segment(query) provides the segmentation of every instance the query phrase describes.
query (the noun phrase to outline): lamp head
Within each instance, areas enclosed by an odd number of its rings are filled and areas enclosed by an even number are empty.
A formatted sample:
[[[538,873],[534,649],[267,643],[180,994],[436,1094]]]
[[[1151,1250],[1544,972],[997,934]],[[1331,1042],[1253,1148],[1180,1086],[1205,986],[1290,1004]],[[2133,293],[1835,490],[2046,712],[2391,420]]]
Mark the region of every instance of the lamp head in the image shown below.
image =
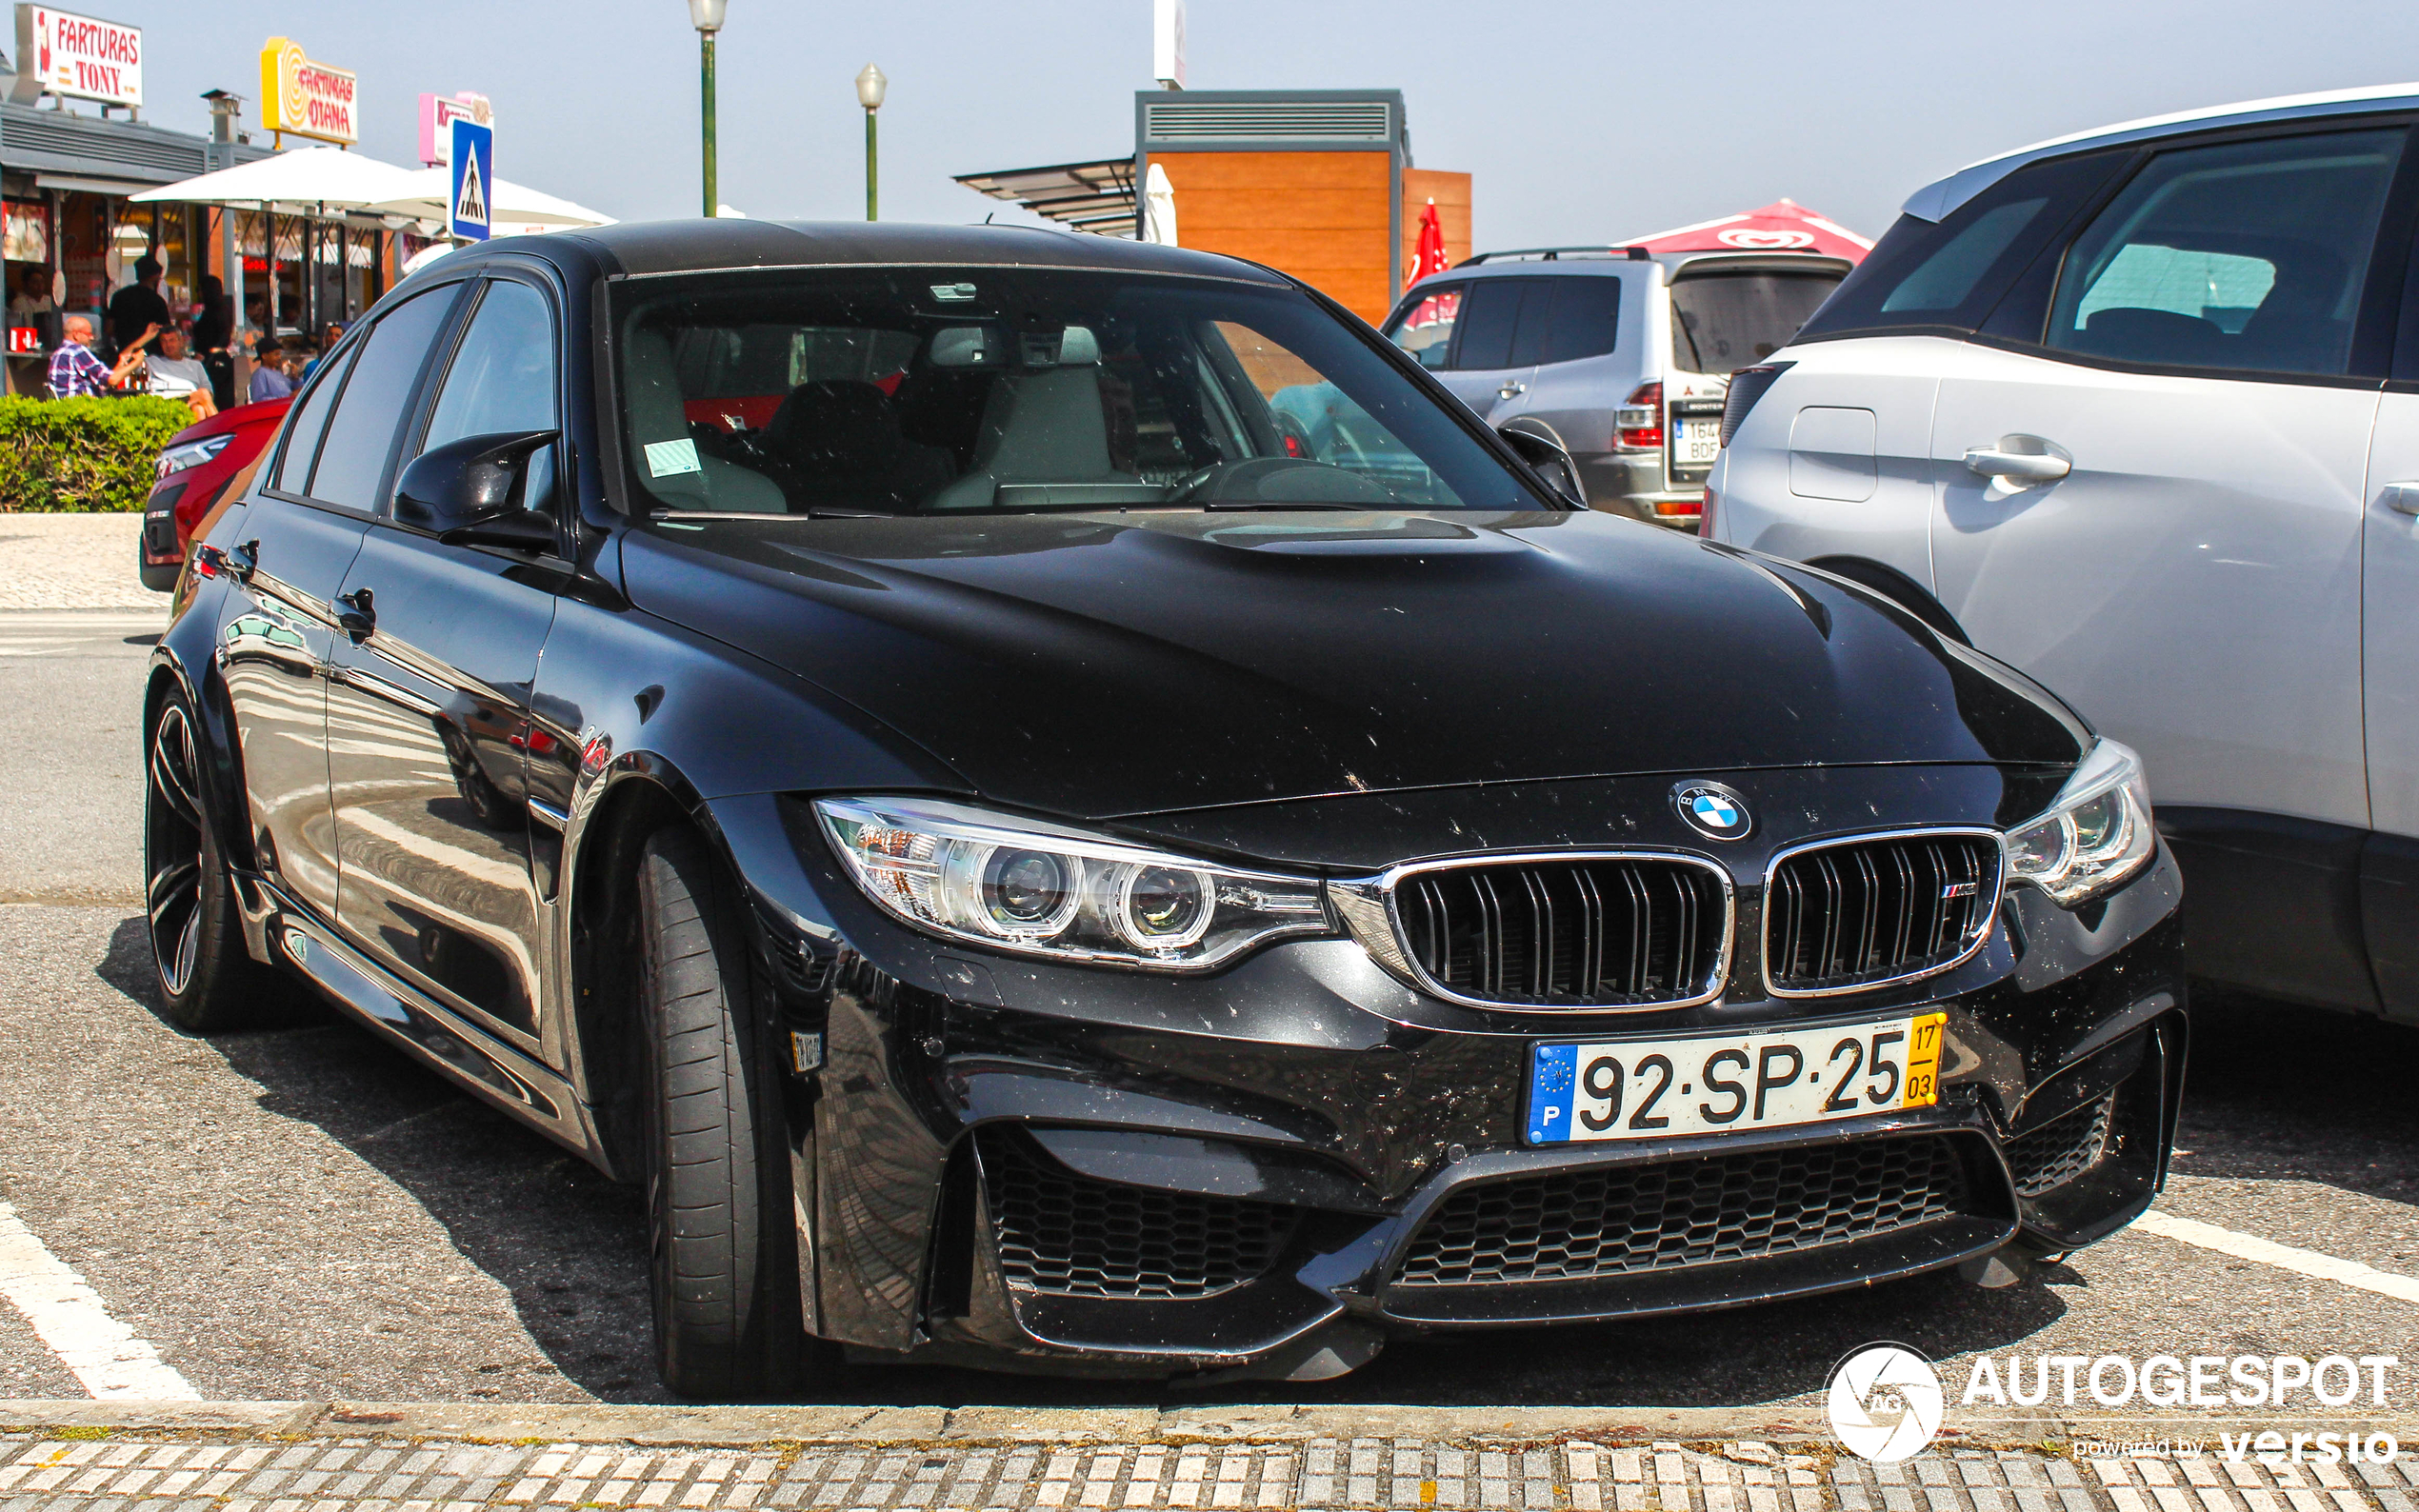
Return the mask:
[[[887,86],[887,78],[875,65],[869,63],[854,79],[860,104],[869,111],[878,109],[883,102]]]
[[[688,0],[694,29],[702,32],[717,32],[724,24],[727,0]]]

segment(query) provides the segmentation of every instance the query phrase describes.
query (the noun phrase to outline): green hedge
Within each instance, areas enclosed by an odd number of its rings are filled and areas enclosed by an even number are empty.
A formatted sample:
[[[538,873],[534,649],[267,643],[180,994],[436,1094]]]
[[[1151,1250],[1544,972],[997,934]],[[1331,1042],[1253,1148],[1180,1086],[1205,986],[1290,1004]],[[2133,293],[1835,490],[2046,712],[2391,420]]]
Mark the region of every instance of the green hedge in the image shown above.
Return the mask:
[[[183,402],[147,396],[55,400],[0,396],[0,511],[139,511],[153,483],[155,460],[171,436],[192,423],[191,412]]]

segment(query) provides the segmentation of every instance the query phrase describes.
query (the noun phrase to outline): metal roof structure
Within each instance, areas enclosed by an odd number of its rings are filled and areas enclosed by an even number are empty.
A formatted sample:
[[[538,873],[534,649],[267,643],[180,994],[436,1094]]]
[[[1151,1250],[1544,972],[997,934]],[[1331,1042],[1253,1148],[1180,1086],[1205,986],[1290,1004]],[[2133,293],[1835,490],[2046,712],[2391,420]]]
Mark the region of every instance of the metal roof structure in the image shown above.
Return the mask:
[[[1013,203],[1070,229],[1115,237],[1133,238],[1137,229],[1133,158],[1125,158],[957,175],[955,181],[990,197]]]

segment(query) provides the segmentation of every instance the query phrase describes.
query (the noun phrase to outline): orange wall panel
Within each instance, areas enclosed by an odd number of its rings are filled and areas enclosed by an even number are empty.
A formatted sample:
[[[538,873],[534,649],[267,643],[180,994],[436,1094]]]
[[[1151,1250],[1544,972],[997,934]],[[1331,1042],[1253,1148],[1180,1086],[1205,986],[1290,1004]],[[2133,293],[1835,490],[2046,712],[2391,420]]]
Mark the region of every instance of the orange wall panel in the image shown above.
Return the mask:
[[[1182,246],[1262,262],[1302,279],[1374,323],[1386,313],[1399,269],[1390,265],[1390,158],[1387,152],[1154,152],[1150,160],[1164,169],[1174,190],[1179,239]]]

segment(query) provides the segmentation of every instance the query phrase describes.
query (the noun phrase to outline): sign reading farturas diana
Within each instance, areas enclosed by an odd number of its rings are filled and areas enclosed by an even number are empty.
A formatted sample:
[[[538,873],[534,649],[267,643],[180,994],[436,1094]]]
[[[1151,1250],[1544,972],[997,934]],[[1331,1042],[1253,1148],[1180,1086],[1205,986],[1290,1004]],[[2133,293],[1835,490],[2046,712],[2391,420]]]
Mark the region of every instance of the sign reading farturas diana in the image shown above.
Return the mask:
[[[23,102],[43,93],[94,100],[106,105],[138,108],[142,105],[143,34],[141,29],[21,2],[16,8],[17,48],[22,71],[13,96]]]
[[[310,59],[299,44],[284,37],[271,37],[261,53],[263,121],[273,131],[347,144],[358,141],[357,77],[353,72]]]

